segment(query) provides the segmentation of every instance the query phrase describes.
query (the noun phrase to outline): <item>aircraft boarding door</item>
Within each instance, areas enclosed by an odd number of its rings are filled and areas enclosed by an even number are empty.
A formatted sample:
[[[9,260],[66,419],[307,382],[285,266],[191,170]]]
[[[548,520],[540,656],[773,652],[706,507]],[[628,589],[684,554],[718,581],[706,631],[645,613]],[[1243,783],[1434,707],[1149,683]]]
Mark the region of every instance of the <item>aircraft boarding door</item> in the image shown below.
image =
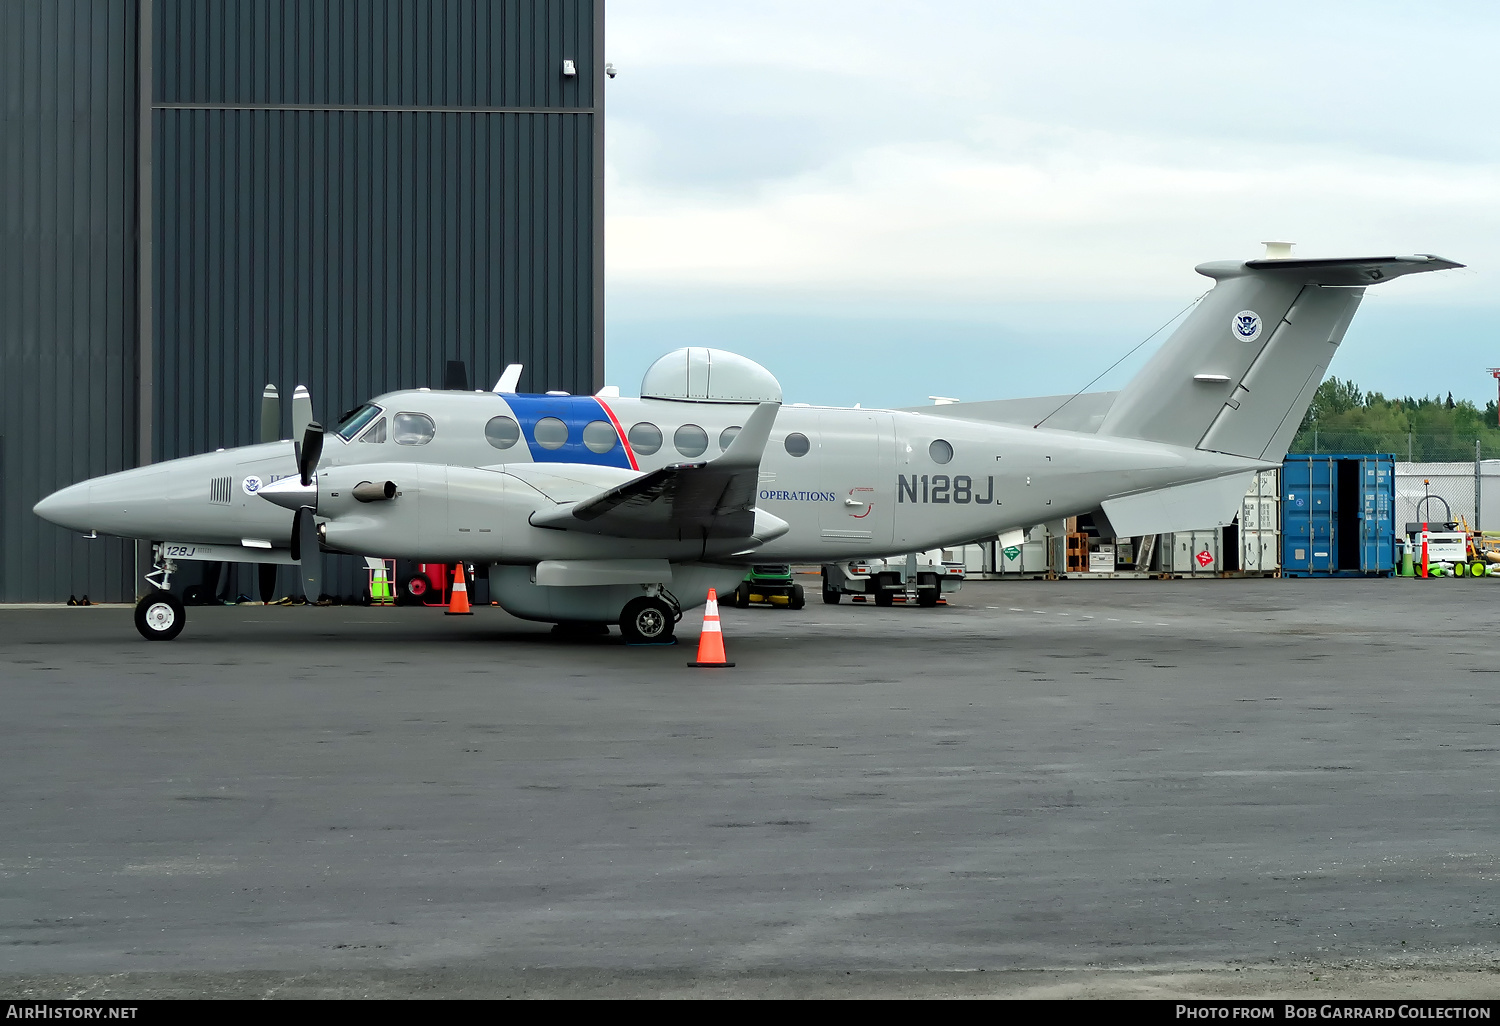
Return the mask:
[[[1366,573],[1390,571],[1394,568],[1394,527],[1392,523],[1394,488],[1394,464],[1390,457],[1380,458],[1363,458],[1359,461],[1360,487],[1360,569]]]
[[[821,542],[837,546],[853,554],[877,552],[892,542],[894,450],[892,418],[887,414],[860,410],[823,411],[819,416],[819,458],[818,511]]]

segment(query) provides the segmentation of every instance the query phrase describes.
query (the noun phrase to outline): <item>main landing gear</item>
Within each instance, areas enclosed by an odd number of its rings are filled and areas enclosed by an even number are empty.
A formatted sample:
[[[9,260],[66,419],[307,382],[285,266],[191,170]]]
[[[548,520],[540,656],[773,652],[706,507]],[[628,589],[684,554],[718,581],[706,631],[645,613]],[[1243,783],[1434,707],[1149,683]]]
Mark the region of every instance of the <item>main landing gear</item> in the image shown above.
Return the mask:
[[[146,640],[172,640],[180,634],[187,622],[183,602],[169,591],[170,578],[177,568],[175,562],[162,556],[160,546],[153,546],[153,570],[144,577],[154,588],[136,604],[134,616],[135,627]]]
[[[663,589],[656,595],[633,599],[624,606],[619,623],[625,644],[671,644],[676,623],[681,618],[681,608],[669,591]]]

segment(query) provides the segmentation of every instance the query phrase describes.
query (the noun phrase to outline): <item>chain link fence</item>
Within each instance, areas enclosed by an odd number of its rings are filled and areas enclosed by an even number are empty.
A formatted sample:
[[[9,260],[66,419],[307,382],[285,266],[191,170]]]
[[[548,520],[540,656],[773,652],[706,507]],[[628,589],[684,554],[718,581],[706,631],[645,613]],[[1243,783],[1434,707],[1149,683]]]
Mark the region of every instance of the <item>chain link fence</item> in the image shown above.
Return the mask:
[[[1500,459],[1500,432],[1487,432],[1482,436],[1450,434],[1398,433],[1354,430],[1319,431],[1314,427],[1298,433],[1289,452],[1296,454],[1343,454],[1386,453],[1395,455],[1398,461],[1413,463],[1437,463],[1472,462],[1476,460]]]

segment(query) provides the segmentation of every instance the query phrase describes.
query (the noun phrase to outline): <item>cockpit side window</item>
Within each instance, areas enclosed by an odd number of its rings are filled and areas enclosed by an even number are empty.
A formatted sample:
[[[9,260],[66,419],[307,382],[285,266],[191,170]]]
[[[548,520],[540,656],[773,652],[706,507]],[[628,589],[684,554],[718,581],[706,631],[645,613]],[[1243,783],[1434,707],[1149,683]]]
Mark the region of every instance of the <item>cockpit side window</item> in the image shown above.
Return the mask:
[[[435,434],[435,425],[432,419],[425,414],[404,412],[394,415],[393,434],[395,443],[399,445],[421,445],[430,442]]]
[[[380,407],[373,404],[366,404],[347,416],[338,426],[336,430],[338,435],[346,442],[350,441],[372,420],[382,412]]]
[[[361,443],[383,443],[387,441],[387,423],[385,417],[381,417],[376,421],[358,438]]]

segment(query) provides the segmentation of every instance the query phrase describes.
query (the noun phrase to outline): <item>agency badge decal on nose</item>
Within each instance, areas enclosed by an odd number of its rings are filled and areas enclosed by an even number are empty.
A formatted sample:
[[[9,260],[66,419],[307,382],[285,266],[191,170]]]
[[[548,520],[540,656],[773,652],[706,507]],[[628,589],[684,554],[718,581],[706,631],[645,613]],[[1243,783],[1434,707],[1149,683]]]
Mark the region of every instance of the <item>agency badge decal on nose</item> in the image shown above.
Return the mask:
[[[263,483],[259,477],[251,475],[245,478],[242,484],[243,491],[248,495],[256,495]]]

